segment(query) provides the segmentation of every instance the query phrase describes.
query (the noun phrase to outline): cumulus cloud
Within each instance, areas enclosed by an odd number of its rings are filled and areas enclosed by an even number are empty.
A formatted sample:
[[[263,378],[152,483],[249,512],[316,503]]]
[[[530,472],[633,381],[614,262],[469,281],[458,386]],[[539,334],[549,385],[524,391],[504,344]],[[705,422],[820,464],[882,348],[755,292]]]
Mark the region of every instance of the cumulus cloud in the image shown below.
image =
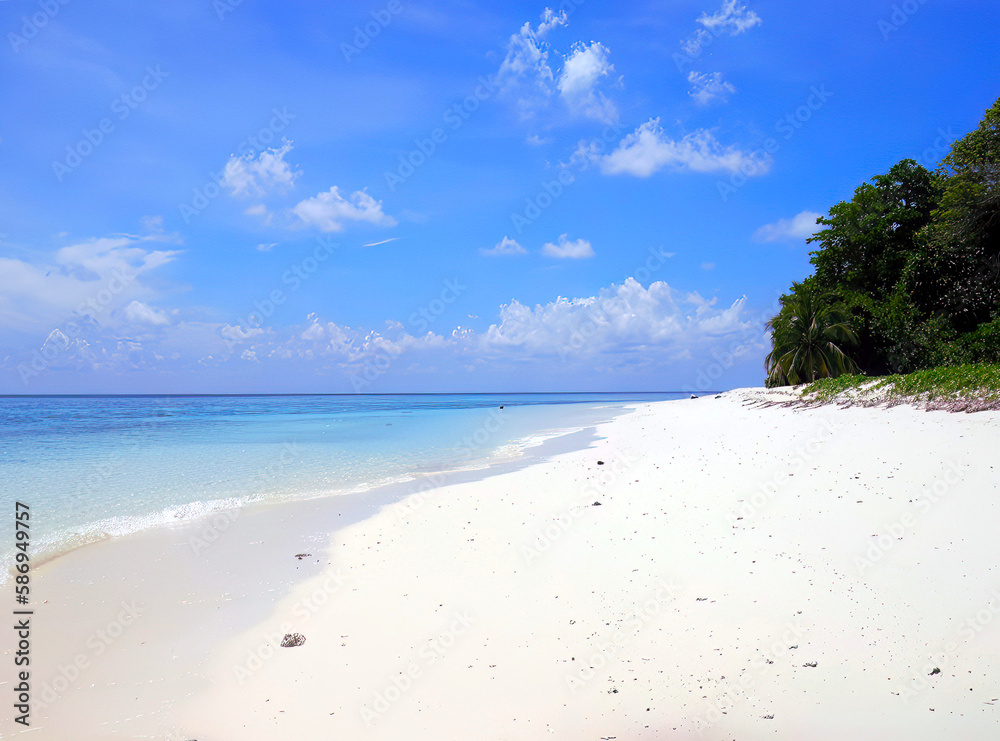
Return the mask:
[[[671,356],[684,352],[692,352],[730,336],[745,333],[751,324],[744,314],[745,296],[720,309],[716,299],[706,300],[696,293],[681,293],[660,280],[645,287],[631,277],[619,285],[605,287],[592,297],[560,298],[530,307],[516,300],[500,307],[497,320],[483,332],[461,327],[422,331],[391,320],[380,330],[348,327],[310,314],[305,325],[278,332],[265,332],[257,328],[226,327],[225,332],[240,342],[234,353],[251,348],[259,358],[326,360],[347,368],[363,368],[373,355],[393,361],[405,353],[433,353],[438,362],[453,366],[460,362],[502,358],[519,362],[562,355],[596,356],[605,354],[609,363],[625,362],[629,353],[638,352]]]
[[[543,39],[553,28],[566,25],[569,20],[564,10],[557,14],[547,7],[541,17],[541,22],[533,28],[531,22],[526,22],[508,41],[505,57],[498,72],[498,77],[501,87],[508,91],[526,86],[536,93],[547,97],[550,93],[554,78],[552,70],[548,63],[549,51]],[[525,105],[531,104],[530,97],[522,100]]]
[[[595,88],[602,79],[608,77],[615,67],[609,62],[609,49],[599,42],[589,44],[577,44],[565,61],[558,82],[558,88],[562,97],[571,110],[609,124],[617,119],[617,110],[614,104]]]
[[[327,191],[301,201],[291,210],[304,224],[317,227],[325,232],[338,232],[343,230],[345,221],[365,222],[384,227],[396,225],[397,221],[382,211],[382,203],[363,191],[355,191],[348,200],[341,195],[337,186],[333,186]]]
[[[125,316],[130,322],[138,324],[145,324],[155,326],[163,326],[170,323],[170,318],[162,311],[137,300],[134,300],[125,307]]]
[[[763,225],[755,231],[752,237],[753,241],[763,243],[782,241],[795,241],[804,240],[811,236],[821,228],[816,221],[822,214],[808,211],[804,211],[789,219],[780,219],[775,222]]]
[[[490,326],[483,339],[487,346],[500,349],[519,348],[540,354],[564,354],[572,352],[588,355],[653,348],[671,352],[694,347],[706,341],[746,330],[749,325],[741,316],[746,298],[739,299],[724,310],[714,309],[715,300],[707,301],[695,293],[681,295],[663,281],[653,282],[647,289],[632,277],[620,284],[604,288],[595,296],[575,299],[559,298],[546,304],[529,307],[515,301],[501,308],[499,322]]]
[[[0,322],[10,327],[25,329],[42,324],[55,324],[66,321],[75,316],[91,316],[101,323],[113,322],[118,310],[135,300],[156,294],[146,280],[146,274],[172,261],[181,253],[177,250],[151,248],[150,245],[168,240],[162,235],[143,237],[122,235],[110,237],[94,238],[62,247],[47,257],[31,262],[14,258],[0,258]]]
[[[550,63],[550,49],[544,37],[555,28],[569,24],[565,10],[557,14],[547,7],[538,26],[526,23],[508,41],[505,57],[498,72],[498,80],[503,93],[515,96],[521,117],[525,119],[533,119],[542,111],[548,109],[554,96],[562,100],[571,114],[585,116],[607,123],[617,120],[617,108],[598,87],[614,71],[608,48],[600,42],[576,43],[562,61],[561,69],[554,70]],[[542,142],[536,137],[531,143]]]
[[[376,380],[380,389],[399,388],[401,383],[413,390],[440,390],[445,378],[504,384],[522,381],[528,372],[538,383],[570,379],[586,385],[628,377],[642,380],[643,385],[667,378],[678,384],[695,381],[698,371],[719,362],[711,353],[740,344],[753,350],[740,353],[740,363],[758,375],[766,343],[763,331],[748,318],[743,297],[719,307],[716,299],[704,299],[698,293],[678,291],[661,280],[645,286],[631,278],[581,298],[559,298],[531,306],[515,300],[499,307],[495,320],[482,330],[448,324],[443,316],[435,324],[387,321],[379,328],[350,327],[311,313],[303,324],[288,326],[262,326],[241,322],[229,324],[184,321],[143,301],[128,304],[131,315],[149,320],[138,334],[127,325],[116,328],[89,322],[77,334],[47,329],[32,346],[0,357],[0,368],[16,368],[43,340],[60,368],[82,372],[134,370],[171,374],[176,380],[181,372],[201,384],[232,380],[239,365],[254,365],[275,388],[297,390],[296,378],[324,378],[331,388],[361,390]],[[47,373],[45,384],[67,375]],[[170,324],[157,324],[161,316],[171,317]]]
[[[499,243],[492,248],[488,249],[481,249],[480,252],[485,255],[492,256],[510,256],[527,254],[527,250],[525,249],[515,240],[505,236]]]
[[[702,173],[721,172],[735,173],[740,171],[754,175],[762,175],[768,171],[770,162],[744,152],[733,146],[723,147],[709,130],[700,129],[678,140],[671,139],[665,134],[657,118],[644,123],[633,132],[625,137],[614,151],[600,158],[600,168],[606,174],[628,174],[640,177],[647,177],[664,168],[679,171],[689,171]]]
[[[568,235],[564,233],[558,239],[556,243],[547,243],[543,245],[542,253],[547,256],[562,259],[581,259],[595,256],[591,243],[583,239],[578,239],[574,241],[569,240]]]
[[[292,144],[284,139],[281,147],[264,150],[255,158],[250,154],[231,157],[224,167],[223,174],[223,182],[234,196],[244,195],[263,196],[273,191],[291,187],[300,173],[293,170],[290,164],[284,161],[284,157],[292,148]]]
[[[724,100],[728,94],[736,93],[736,88],[728,82],[722,79],[721,73],[699,73],[692,70],[688,76],[688,81],[692,86],[689,94],[699,105],[705,105],[715,100]]]

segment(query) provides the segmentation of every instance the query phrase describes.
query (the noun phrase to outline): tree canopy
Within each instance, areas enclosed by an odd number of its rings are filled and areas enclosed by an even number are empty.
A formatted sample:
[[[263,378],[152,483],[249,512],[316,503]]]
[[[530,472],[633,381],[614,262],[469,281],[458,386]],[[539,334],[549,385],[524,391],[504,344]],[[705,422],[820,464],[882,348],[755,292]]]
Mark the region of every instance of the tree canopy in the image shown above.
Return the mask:
[[[789,328],[796,311],[808,311],[843,329],[837,347],[856,345],[847,363],[827,365],[825,374],[835,376],[854,363],[866,374],[903,373],[941,365],[1000,361],[1000,98],[986,113],[979,127],[957,141],[934,172],[909,159],[902,160],[884,173],[859,186],[851,199],[836,204],[817,222],[820,228],[808,242],[817,246],[810,258],[816,272],[781,298],[782,310],[771,322],[773,350],[767,361],[768,385],[799,382],[781,374],[777,359],[789,356]]]

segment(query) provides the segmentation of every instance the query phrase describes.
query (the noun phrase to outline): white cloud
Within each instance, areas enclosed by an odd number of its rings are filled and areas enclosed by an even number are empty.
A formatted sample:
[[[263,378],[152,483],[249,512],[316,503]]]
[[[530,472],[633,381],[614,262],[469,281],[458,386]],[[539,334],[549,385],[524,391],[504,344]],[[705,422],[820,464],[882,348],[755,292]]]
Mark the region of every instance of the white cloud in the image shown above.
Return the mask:
[[[754,11],[748,11],[746,7],[735,0],[724,0],[720,9],[712,15],[704,14],[697,19],[698,23],[716,34],[725,33],[732,36],[740,34],[762,23],[762,19]]]
[[[531,23],[526,23],[508,41],[505,57],[498,70],[498,80],[502,91],[515,97],[522,119],[534,119],[541,112],[549,109],[553,96],[557,94],[571,113],[586,116],[607,123],[617,120],[618,113],[615,104],[596,88],[615,70],[609,60],[610,52],[601,42],[577,43],[563,60],[561,69],[555,72],[550,64],[550,49],[543,39],[555,27],[568,25],[568,17],[564,10],[557,14],[547,7],[538,26],[533,28]],[[528,143],[538,144],[543,141],[537,137]]]
[[[266,252],[270,251],[279,243],[264,243],[256,245],[256,251]]]
[[[702,262],[701,265],[701,269],[708,271],[713,270],[716,266],[716,264],[712,262]]]
[[[365,244],[362,246],[369,247],[378,246],[401,239],[400,237],[394,237],[374,242]]]
[[[512,35],[508,42],[506,55],[500,67],[498,75],[500,85],[507,90],[526,85],[543,95],[550,94],[554,77],[548,62],[548,49],[542,40],[553,28],[566,25],[569,20],[564,10],[557,14],[547,7],[537,28],[532,28],[531,22],[526,22],[517,33]]]
[[[700,55],[703,48],[710,44],[713,38],[722,35],[735,36],[745,32],[762,23],[761,18],[752,11],[748,11],[744,5],[738,4],[737,0],[725,0],[718,11],[711,15],[704,13],[696,21],[703,27],[698,29],[689,37],[681,42],[681,48],[689,57],[696,57]]]
[[[621,284],[604,288],[594,297],[573,299],[559,298],[552,302],[531,308],[516,301],[501,307],[499,322],[491,326],[485,336],[486,345],[499,349],[518,347],[540,354],[559,354],[571,349],[586,355],[640,350],[650,346],[673,350],[696,345],[706,340],[746,330],[749,325],[740,317],[745,299],[739,299],[723,311],[714,309],[715,300],[705,301],[696,292],[682,297],[666,283],[658,281],[645,288],[632,277]]]
[[[755,231],[752,237],[753,241],[761,243],[780,241],[797,241],[806,239],[822,228],[815,220],[823,215],[808,211],[804,211],[789,219],[780,219],[776,222],[763,225]]]
[[[767,345],[761,331],[744,315],[744,298],[722,307],[696,293],[683,293],[658,280],[647,287],[630,278],[620,285],[607,286],[588,298],[562,298],[532,306],[515,301],[500,307],[493,323],[481,330],[447,325],[443,316],[433,328],[387,320],[379,329],[354,328],[310,314],[304,323],[291,326],[255,326],[179,321],[147,327],[140,335],[128,324],[117,328],[84,321],[78,334],[43,326],[29,342],[0,356],[0,368],[16,368],[44,341],[56,358],[53,365],[78,372],[140,370],[153,374],[185,372],[192,379],[219,381],[231,377],[238,364],[255,361],[277,387],[298,377],[324,377],[337,389],[369,385],[372,367],[381,369],[371,390],[390,390],[401,387],[439,391],[442,378],[508,383],[525,378],[527,372],[541,384],[562,379],[587,385],[628,374],[652,384],[666,376],[679,383],[695,381],[699,370],[718,361],[711,354],[738,341],[753,351],[744,364],[751,374],[758,373]],[[131,314],[156,317],[161,311],[142,301],[128,302]],[[162,312],[172,319],[175,312]]]
[[[125,316],[131,322],[139,324],[146,324],[156,326],[163,326],[171,323],[168,316],[162,311],[137,300],[133,300],[129,305],[125,307]]]
[[[153,291],[145,280],[146,274],[174,260],[181,253],[176,250],[147,248],[146,244],[167,241],[167,237],[160,235],[144,237],[122,235],[113,237],[95,238],[60,248],[48,258],[33,262],[12,258],[0,258],[0,323],[19,329],[29,329],[42,324],[52,325],[67,321],[76,316],[88,315],[103,324],[115,322],[116,311],[134,300],[153,295]]]
[[[688,76],[688,82],[693,86],[689,94],[698,104],[705,105],[714,100],[724,100],[727,95],[735,93],[736,89],[732,84],[723,80],[720,73],[699,73],[692,70]]]
[[[488,249],[481,249],[480,252],[485,255],[492,256],[510,256],[527,254],[527,251],[515,240],[505,236],[499,243],[492,248]]]
[[[577,44],[565,61],[558,82],[558,88],[561,95],[571,110],[607,123],[617,120],[617,110],[613,103],[595,89],[600,81],[614,71],[614,67],[609,61],[609,50],[599,42],[594,42],[589,45]]]
[[[240,157],[232,156],[226,164],[223,171],[223,181],[233,195],[263,196],[277,189],[284,189],[294,185],[294,180],[300,173],[292,170],[291,166],[284,160],[285,155],[292,150],[292,144],[284,140],[282,146],[262,151],[256,158],[249,154]]]
[[[687,135],[680,140],[672,140],[665,135],[657,118],[644,123],[633,132],[625,137],[614,151],[600,158],[601,171],[607,174],[629,174],[639,177],[647,177],[664,168],[680,171],[689,171],[702,173],[719,172],[737,173],[741,171],[749,175],[763,175],[769,170],[770,162],[745,153],[734,146],[723,147],[709,130],[701,129]]]
[[[563,234],[558,237],[557,243],[547,243],[543,245],[542,253],[547,256],[562,259],[580,259],[592,257],[595,255],[590,242],[583,239],[579,239],[574,241],[570,241],[567,234]]]
[[[306,199],[297,204],[292,210],[305,224],[317,227],[326,232],[335,232],[343,230],[345,221],[367,222],[379,226],[395,226],[397,221],[382,211],[382,203],[363,191],[355,191],[348,200],[341,196],[337,186],[332,186],[329,191],[323,192],[314,197]]]

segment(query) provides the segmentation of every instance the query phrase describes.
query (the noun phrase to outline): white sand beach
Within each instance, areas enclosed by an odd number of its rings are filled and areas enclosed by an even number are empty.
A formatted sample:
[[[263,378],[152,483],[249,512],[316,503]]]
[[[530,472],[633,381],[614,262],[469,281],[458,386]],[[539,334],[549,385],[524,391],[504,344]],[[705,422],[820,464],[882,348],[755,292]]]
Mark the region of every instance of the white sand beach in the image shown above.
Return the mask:
[[[645,404],[597,428],[593,444],[528,466],[415,494],[287,504],[185,528],[157,530],[81,548],[35,570],[34,699],[32,726],[19,734],[41,740],[166,739],[208,741],[343,739],[810,739],[992,739],[1000,735],[1000,460],[1000,413],[955,414],[911,408],[761,407],[762,392],[742,390],[715,397]],[[284,635],[299,633],[306,639],[300,646],[279,647]]]

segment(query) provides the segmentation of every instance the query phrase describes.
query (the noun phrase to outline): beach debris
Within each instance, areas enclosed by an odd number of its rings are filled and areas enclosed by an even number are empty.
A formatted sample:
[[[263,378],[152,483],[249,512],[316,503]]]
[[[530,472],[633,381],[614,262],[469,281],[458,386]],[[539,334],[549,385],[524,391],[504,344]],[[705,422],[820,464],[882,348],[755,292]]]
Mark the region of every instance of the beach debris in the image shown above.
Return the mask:
[[[697,600],[695,601],[707,601],[707,597],[699,597],[695,599]]]
[[[803,665],[805,667],[814,668],[818,666],[818,662],[808,662]]]
[[[693,394],[690,397],[690,399],[696,399],[698,398],[697,395]]]
[[[941,673],[941,672],[940,668],[936,667],[930,672],[929,671],[929,676],[932,676]]]
[[[300,553],[293,556],[299,560],[301,560],[306,557],[309,557],[313,554],[307,553]]]
[[[598,460],[597,463],[597,465],[604,465],[604,461],[600,460]]]
[[[772,714],[768,714],[770,715],[766,715],[762,716],[763,719],[767,719],[770,720],[774,718],[774,715]]]
[[[281,647],[295,647],[303,645],[306,641],[305,636],[299,633],[290,633],[285,635],[280,644]]]
[[[598,501],[596,501],[591,505],[594,506],[602,506],[602,503]]]
[[[505,406],[501,405],[499,407],[500,410],[503,410]]]

